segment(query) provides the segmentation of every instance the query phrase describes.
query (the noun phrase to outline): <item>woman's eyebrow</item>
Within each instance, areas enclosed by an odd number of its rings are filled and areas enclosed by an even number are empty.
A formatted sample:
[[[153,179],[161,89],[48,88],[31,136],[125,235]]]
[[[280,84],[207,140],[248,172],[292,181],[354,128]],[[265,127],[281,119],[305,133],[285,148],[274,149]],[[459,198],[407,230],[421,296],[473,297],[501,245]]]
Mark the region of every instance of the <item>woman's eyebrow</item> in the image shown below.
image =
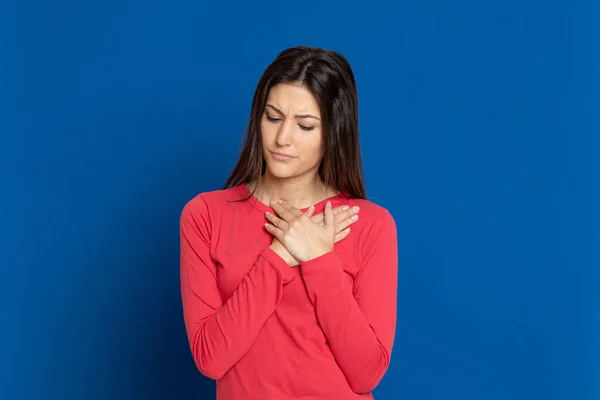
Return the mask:
[[[295,115],[295,118],[312,118],[317,120],[321,120],[317,117],[309,114],[303,114],[299,115]],[[275,110],[277,112],[283,115],[283,112],[276,107],[270,104],[265,105]]]

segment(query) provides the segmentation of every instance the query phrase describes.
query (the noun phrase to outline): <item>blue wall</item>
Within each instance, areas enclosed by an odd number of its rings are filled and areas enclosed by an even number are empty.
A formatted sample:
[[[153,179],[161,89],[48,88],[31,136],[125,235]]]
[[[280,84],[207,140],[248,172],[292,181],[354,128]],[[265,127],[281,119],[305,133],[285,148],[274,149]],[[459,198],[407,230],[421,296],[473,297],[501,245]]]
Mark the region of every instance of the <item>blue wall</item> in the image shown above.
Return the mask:
[[[215,384],[197,373],[188,348],[181,315],[178,262],[178,217],[183,204],[198,192],[219,188],[235,164],[256,81],[267,64],[284,48],[299,44],[331,47],[345,54],[355,70],[361,103],[361,132],[368,193],[372,200],[390,209],[397,220],[400,256],[398,330],[391,368],[376,391],[376,399],[573,400],[598,398],[598,275],[599,199],[598,5],[588,1],[436,1],[384,2],[312,1],[220,2],[64,1],[50,2],[17,0],[0,2],[3,39],[0,45],[0,246],[2,323],[0,331],[0,399],[212,399]]]

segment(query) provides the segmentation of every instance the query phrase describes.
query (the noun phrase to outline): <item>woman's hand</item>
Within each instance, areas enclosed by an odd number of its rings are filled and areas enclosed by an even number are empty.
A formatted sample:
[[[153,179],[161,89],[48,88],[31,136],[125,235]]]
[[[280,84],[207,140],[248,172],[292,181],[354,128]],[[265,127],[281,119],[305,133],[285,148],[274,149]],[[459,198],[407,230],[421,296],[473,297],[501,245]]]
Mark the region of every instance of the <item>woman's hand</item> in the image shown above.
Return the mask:
[[[273,210],[278,214],[279,218],[275,215],[267,212],[266,217],[271,223],[265,224],[267,230],[274,235],[277,240],[284,246],[293,258],[300,263],[316,258],[332,250],[335,242],[335,216],[332,209],[331,203],[328,201],[325,207],[324,216],[324,224],[320,225],[314,222],[311,218],[314,207],[311,207],[306,214],[301,212],[300,210],[284,201],[281,200],[272,205]],[[273,242],[272,246],[277,251],[277,244]]]
[[[350,232],[349,226],[357,221],[360,208],[357,205],[351,208],[347,205],[339,206],[333,209],[335,224],[335,238],[334,242],[337,243],[347,237]],[[286,261],[289,266],[293,267],[297,266],[301,263],[293,257],[276,237],[273,238],[272,244],[270,246],[278,255]],[[309,208],[305,213],[305,215],[310,216],[311,220],[321,226],[324,226],[324,213],[314,214],[314,208]]]
[[[335,224],[335,230],[336,234],[335,239],[335,244],[347,236],[350,231],[349,226],[358,220],[358,213],[361,207],[355,206],[351,208],[347,205],[339,206],[333,209]],[[321,226],[324,226],[324,213],[320,213],[315,215],[311,215],[311,220]],[[307,210],[306,214],[314,212],[314,208],[311,210]]]

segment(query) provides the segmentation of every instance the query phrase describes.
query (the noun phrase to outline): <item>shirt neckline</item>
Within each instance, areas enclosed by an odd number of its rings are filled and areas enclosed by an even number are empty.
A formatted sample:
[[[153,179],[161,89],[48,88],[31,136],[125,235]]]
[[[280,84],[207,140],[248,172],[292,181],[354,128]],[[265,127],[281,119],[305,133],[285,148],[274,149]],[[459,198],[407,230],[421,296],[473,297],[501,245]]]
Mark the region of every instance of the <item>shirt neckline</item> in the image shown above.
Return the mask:
[[[255,195],[251,193],[246,182],[239,185],[241,193],[245,199],[250,194],[250,198],[246,201],[256,209],[262,212],[273,211],[272,207],[260,201]],[[322,200],[314,204],[316,212],[324,208],[325,204],[329,201],[331,201],[333,206],[334,201],[339,199],[343,196],[340,194],[338,194]],[[305,212],[311,207],[300,208],[299,211]]]

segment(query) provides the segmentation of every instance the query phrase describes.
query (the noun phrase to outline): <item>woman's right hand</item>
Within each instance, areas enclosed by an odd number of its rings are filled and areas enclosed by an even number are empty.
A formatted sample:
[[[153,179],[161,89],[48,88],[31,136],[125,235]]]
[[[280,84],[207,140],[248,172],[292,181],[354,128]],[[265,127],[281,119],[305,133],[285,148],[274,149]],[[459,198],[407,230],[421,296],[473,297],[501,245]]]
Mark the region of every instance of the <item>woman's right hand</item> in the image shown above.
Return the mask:
[[[360,209],[358,206],[350,207],[346,205],[334,208],[335,235],[334,244],[346,238],[350,232],[349,226],[358,220],[358,213]],[[298,266],[300,263],[292,256],[278,239],[274,237],[270,247],[292,267]],[[312,221],[322,226],[324,225],[324,212],[312,216],[310,213],[315,211],[308,211],[305,213],[310,216]]]

